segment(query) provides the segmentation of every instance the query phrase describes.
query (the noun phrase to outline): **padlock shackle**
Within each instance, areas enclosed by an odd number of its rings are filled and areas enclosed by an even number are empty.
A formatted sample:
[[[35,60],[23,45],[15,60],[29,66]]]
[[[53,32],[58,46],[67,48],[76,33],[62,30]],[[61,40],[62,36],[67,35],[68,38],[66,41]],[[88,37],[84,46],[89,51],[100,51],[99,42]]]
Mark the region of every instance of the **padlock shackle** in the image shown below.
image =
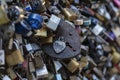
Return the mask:
[[[19,45],[17,44],[19,44],[18,40],[14,40],[13,43],[18,51],[19,48]]]

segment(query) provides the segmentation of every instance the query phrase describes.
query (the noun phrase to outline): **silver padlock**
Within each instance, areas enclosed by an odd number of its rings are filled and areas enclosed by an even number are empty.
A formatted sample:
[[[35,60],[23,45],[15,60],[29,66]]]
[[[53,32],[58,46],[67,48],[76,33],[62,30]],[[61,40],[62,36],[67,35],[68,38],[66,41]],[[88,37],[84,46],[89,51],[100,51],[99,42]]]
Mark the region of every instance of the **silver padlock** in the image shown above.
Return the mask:
[[[0,39],[0,65],[5,65],[5,53],[3,49],[2,48],[3,44],[2,46],[3,42],[1,37]]]
[[[48,77],[48,71],[46,65],[44,64],[44,65],[42,68],[36,69],[36,73],[35,71],[37,78],[43,78]]]
[[[54,15],[52,15],[48,23],[46,24],[48,28],[54,31],[56,31],[56,29],[57,29],[61,19],[58,17]]]

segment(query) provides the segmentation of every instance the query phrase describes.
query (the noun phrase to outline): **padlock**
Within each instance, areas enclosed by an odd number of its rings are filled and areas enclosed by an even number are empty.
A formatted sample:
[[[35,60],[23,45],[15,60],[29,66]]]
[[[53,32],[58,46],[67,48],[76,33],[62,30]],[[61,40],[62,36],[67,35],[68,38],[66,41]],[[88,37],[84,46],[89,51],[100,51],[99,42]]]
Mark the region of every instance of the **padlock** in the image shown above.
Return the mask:
[[[38,29],[42,28],[43,20],[42,16],[38,15],[40,14],[30,13],[32,14],[29,14],[27,19],[25,20],[28,22],[32,29]]]
[[[100,21],[105,22],[107,21],[105,18],[98,13],[95,14],[95,15]]]
[[[6,1],[1,1],[0,8],[0,25],[4,24],[9,23],[10,20],[9,19],[6,13],[6,9],[7,5],[5,2]]]
[[[34,57],[33,61],[35,65],[35,68],[42,68],[44,65],[43,58],[42,60],[41,52],[40,51],[36,51],[38,52],[34,53]]]
[[[49,13],[56,14],[57,14],[57,15],[61,13],[61,11],[55,6],[51,6],[47,9],[51,12]]]
[[[35,72],[35,68],[34,63],[31,56],[29,56],[28,60],[28,64],[29,72]],[[32,54],[31,53],[31,55],[32,55]]]
[[[102,4],[100,8],[99,6],[98,12],[102,17],[103,15],[106,19],[110,20],[111,18],[110,14],[108,13],[105,6],[103,5]]]
[[[54,65],[55,69],[56,73],[57,72],[63,67],[61,63],[59,62],[61,61],[57,61],[53,60]]]
[[[35,71],[37,78],[44,78],[48,77],[48,71],[46,65],[44,64],[44,65],[42,68],[36,69],[36,73]]]
[[[68,8],[64,8],[60,5],[58,3],[58,6],[60,9],[64,14],[67,20],[68,19],[70,21],[76,20],[78,17],[78,16],[73,10]]]
[[[35,52],[40,50],[40,46],[39,45],[35,43],[30,43],[32,44],[26,44],[25,47],[26,51],[29,52]]]
[[[96,74],[97,75],[102,79],[104,78],[104,76],[102,72],[103,71],[101,71],[96,67],[94,67],[93,70]]]
[[[72,73],[74,73],[79,67],[79,63],[76,61],[72,59],[68,64],[66,64],[62,62],[65,67]]]
[[[110,3],[109,3],[112,8],[112,9],[114,12],[113,16],[114,15],[116,16],[114,17],[119,16],[119,12],[118,7],[117,9],[111,1]]]
[[[95,14],[93,10],[87,7],[86,7],[82,9],[80,9],[81,14],[88,17],[90,16],[94,16]]]
[[[18,22],[24,18],[24,13],[23,9],[17,6],[12,6],[8,8],[7,11],[8,18],[13,21]]]
[[[76,76],[70,76],[70,80],[80,80],[80,78]]]
[[[11,79],[13,80],[17,78],[17,76],[13,70],[11,69],[13,68],[8,68],[7,71]]]
[[[118,38],[120,35],[120,31],[119,33],[120,28],[117,26],[113,28],[112,27],[112,32],[113,32],[116,38]]]
[[[52,30],[55,31],[57,30],[59,24],[61,19],[58,17],[54,15],[52,15],[49,21],[46,25],[46,27],[47,27]]]
[[[85,20],[82,19],[78,19],[74,21],[74,24],[77,25],[83,25],[83,21]]]
[[[21,34],[25,36],[29,36],[28,37],[32,35],[34,33],[30,30],[32,30],[31,26],[24,20],[21,21],[15,24],[15,32],[19,34]]]
[[[4,39],[0,38],[0,66],[5,65],[5,53],[2,47],[3,45],[3,40]]]
[[[109,34],[105,32],[103,27],[98,24],[93,28],[92,32],[96,35],[98,35],[102,33],[106,36],[111,40],[113,40],[113,37],[112,39],[110,35],[109,37]]]
[[[112,48],[113,51],[112,56],[112,61],[114,64],[118,63],[120,59],[120,54],[114,49],[116,48]]]
[[[35,30],[36,34],[35,33],[35,37],[47,37],[47,30],[45,26],[44,26],[39,30]]]
[[[91,25],[91,19],[86,19],[88,18],[84,19],[83,20],[83,25],[85,26],[87,26]]]
[[[42,43],[40,44],[52,43],[53,41],[53,36],[49,36],[51,37],[41,38],[40,42]]]
[[[16,50],[14,50],[11,54],[7,55],[6,56],[6,61],[9,66],[11,66],[19,64],[25,61],[24,60],[24,59],[20,51],[18,43],[15,41],[13,42],[14,46],[15,44]]]
[[[15,32],[15,28],[14,24],[9,24],[5,25],[3,29],[4,31],[4,35],[6,39],[9,38],[13,37],[13,36]]]
[[[70,9],[72,9],[78,16],[82,16],[81,15],[78,8],[76,6],[72,5],[70,5]]]
[[[46,11],[46,9],[45,2],[46,4],[45,0],[33,0],[35,1],[30,1],[30,3],[32,7],[32,11],[35,12],[41,13]]]

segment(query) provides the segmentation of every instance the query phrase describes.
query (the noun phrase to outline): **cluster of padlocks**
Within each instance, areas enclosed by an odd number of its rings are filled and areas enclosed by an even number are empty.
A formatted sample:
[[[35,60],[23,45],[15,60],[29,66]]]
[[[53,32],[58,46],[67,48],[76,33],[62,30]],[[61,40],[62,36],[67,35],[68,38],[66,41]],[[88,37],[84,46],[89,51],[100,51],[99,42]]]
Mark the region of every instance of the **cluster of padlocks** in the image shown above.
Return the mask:
[[[120,20],[120,0],[0,0],[0,80],[119,80],[120,78]]]

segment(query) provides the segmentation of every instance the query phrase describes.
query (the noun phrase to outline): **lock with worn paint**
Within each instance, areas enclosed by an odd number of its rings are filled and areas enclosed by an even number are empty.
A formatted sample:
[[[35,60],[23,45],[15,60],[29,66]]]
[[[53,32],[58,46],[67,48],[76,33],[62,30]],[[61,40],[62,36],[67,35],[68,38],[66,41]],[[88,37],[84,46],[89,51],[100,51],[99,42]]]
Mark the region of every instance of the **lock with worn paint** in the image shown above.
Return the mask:
[[[33,60],[32,61],[33,55],[31,53],[28,59],[28,64],[29,72],[35,72],[35,68]]]
[[[37,51],[34,55],[34,57],[33,61],[35,65],[35,68],[40,68],[44,66],[44,63],[41,55],[41,51]]]
[[[6,56],[6,61],[9,66],[11,66],[19,64],[24,62],[24,59],[19,48],[19,46],[17,42],[15,40],[13,43],[15,46],[16,50],[14,50],[11,54],[7,55]]]

